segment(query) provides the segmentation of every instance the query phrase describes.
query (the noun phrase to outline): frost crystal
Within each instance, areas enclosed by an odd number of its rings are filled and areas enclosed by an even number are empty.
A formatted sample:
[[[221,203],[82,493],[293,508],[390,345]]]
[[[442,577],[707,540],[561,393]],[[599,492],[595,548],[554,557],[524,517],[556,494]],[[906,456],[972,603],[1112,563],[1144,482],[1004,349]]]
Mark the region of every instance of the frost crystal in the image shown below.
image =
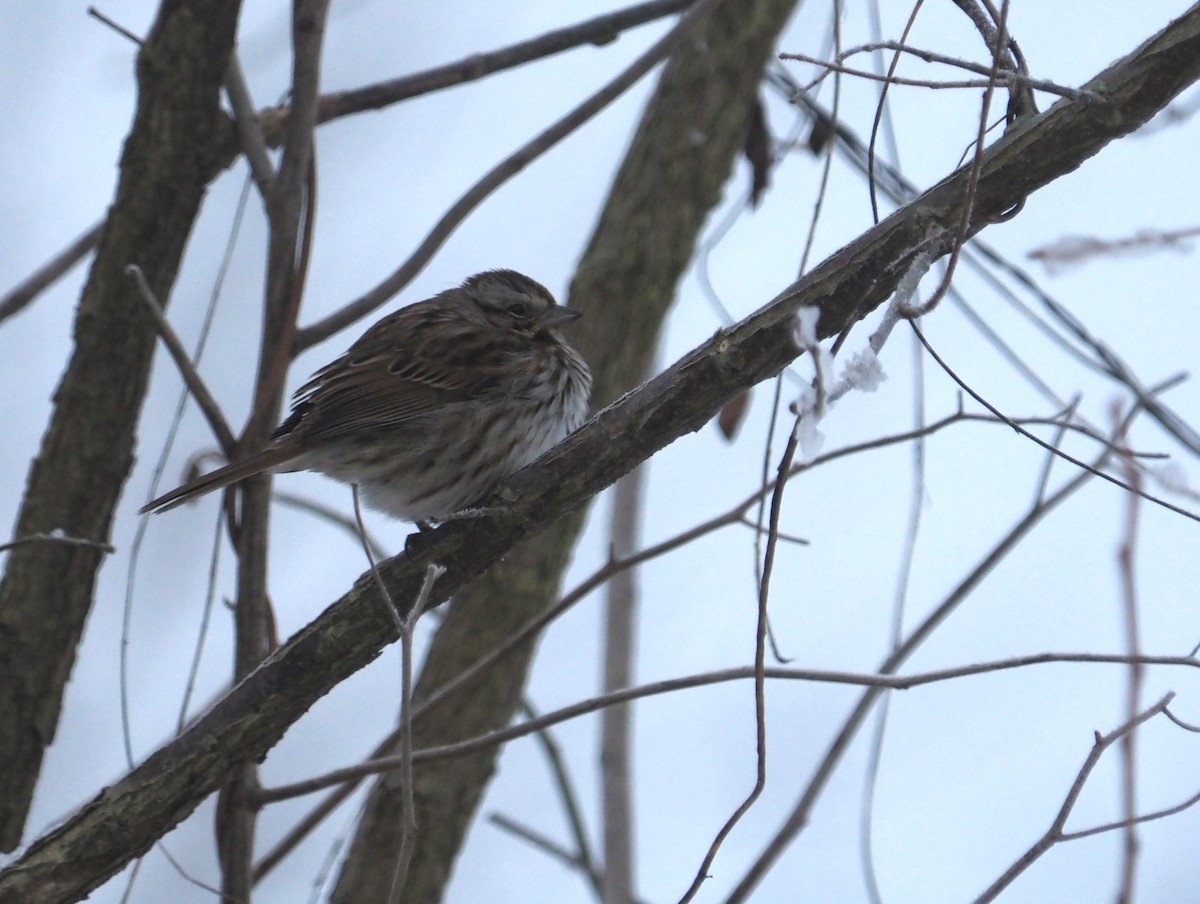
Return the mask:
[[[874,351],[868,347],[854,354],[848,362],[841,378],[853,388],[868,392],[874,392],[887,377]]]
[[[820,309],[815,306],[804,306],[798,310],[793,328],[793,337],[798,349],[805,350],[816,347],[818,343],[816,332],[817,325],[820,315]]]
[[[801,393],[791,407],[797,418],[794,428],[794,433],[799,445],[801,461],[808,464],[818,454],[823,446],[825,437],[817,428],[825,412],[818,390],[814,387],[809,387]]]
[[[823,447],[826,436],[816,427],[819,420],[815,415],[810,415],[799,420],[796,427],[796,431],[802,462],[807,464],[813,461]]]

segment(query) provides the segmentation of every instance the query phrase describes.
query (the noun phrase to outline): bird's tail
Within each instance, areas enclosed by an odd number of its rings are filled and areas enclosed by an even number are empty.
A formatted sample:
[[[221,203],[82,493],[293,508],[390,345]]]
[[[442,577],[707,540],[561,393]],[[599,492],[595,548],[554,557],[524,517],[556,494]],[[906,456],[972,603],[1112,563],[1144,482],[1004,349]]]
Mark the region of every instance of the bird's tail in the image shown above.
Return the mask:
[[[247,459],[226,465],[186,483],[148,503],[139,510],[139,514],[169,510],[207,493],[227,487],[255,475],[276,469],[294,456],[294,452],[284,447],[274,447],[265,450]]]

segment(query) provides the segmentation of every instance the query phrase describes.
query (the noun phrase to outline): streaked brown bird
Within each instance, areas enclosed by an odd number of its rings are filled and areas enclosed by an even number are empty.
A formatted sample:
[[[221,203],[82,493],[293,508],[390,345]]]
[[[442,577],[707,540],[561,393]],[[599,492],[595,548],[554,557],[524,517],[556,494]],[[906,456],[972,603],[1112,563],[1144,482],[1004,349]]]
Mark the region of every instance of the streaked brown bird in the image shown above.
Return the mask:
[[[250,458],[229,464],[158,497],[140,511],[162,511],[265,471],[314,470],[360,487],[369,506],[414,523],[442,518],[482,500],[490,490],[579,427],[586,417],[592,378],[585,362],[556,329],[578,318],[578,312],[557,304],[549,291],[535,280],[511,270],[492,270],[469,277],[462,285],[388,315],[372,326],[340,357],[317,372],[296,393],[290,415],[272,434],[272,444]]]

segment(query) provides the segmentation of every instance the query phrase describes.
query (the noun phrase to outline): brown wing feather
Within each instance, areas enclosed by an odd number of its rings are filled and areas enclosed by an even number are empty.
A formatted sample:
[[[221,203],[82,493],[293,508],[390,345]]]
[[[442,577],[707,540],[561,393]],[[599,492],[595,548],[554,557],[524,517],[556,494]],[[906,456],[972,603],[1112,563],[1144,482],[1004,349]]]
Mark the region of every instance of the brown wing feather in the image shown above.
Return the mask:
[[[475,398],[494,383],[498,369],[511,361],[508,336],[481,323],[464,307],[420,303],[383,319],[366,332],[345,354],[321,370],[297,392],[292,413],[275,434],[277,439],[289,436],[302,441],[395,427],[451,404]],[[483,339],[500,354],[481,355],[478,343]]]

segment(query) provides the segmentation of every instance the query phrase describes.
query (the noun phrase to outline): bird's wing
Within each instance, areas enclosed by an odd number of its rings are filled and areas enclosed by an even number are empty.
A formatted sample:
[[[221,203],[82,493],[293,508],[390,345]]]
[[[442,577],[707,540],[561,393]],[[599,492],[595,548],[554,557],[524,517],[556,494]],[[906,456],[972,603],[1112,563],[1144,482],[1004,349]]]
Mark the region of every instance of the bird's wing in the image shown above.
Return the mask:
[[[398,311],[375,324],[344,355],[320,370],[297,391],[291,415],[276,431],[276,439],[288,436],[306,440],[395,427],[451,404],[479,397],[495,384],[502,367],[512,360],[512,348],[498,332],[471,320],[457,305],[428,305],[424,303]]]

